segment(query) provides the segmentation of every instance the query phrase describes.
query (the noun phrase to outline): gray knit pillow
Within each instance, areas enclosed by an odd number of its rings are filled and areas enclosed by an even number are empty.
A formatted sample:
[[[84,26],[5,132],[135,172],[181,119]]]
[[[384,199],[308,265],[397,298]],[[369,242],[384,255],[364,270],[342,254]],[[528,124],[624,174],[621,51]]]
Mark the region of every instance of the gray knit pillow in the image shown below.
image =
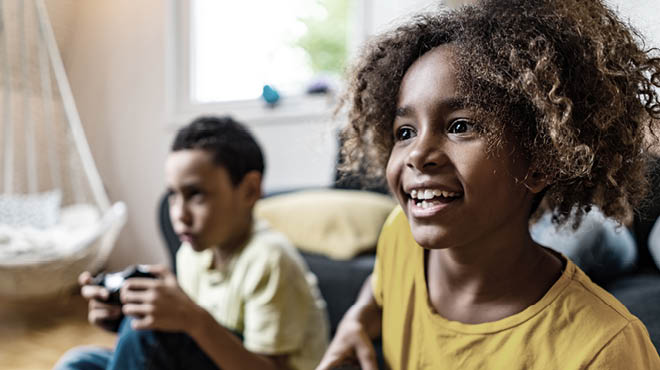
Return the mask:
[[[649,250],[657,266],[660,270],[660,218],[657,219],[649,235],[648,242]]]
[[[58,222],[61,202],[61,192],[58,190],[48,191],[48,192],[32,194],[0,194],[0,224],[4,224],[17,227],[24,226],[29,226],[41,229],[45,229],[54,225]]]

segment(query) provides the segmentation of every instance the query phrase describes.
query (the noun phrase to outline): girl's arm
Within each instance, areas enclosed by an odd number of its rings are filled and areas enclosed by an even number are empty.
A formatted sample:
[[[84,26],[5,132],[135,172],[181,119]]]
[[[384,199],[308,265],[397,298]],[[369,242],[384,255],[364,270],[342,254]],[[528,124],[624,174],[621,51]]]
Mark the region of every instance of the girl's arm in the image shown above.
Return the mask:
[[[346,313],[339,324],[337,331],[317,370],[328,370],[345,363],[359,362],[361,368],[365,370],[377,370],[376,354],[372,343],[373,339],[380,335],[381,329],[382,311],[374,299],[371,286],[371,276],[369,276],[362,287],[357,300]]]

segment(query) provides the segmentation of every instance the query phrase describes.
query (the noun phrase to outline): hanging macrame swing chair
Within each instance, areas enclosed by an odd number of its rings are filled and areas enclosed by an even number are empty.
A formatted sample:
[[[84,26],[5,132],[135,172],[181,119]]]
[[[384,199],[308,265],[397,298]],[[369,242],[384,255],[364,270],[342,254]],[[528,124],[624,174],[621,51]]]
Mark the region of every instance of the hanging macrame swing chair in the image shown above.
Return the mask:
[[[43,0],[0,0],[0,154],[0,187],[0,299],[35,299],[70,292],[77,283],[77,277],[83,270],[96,271],[104,265],[126,220],[126,206],[120,202],[111,205],[93,160],[83,130]]]

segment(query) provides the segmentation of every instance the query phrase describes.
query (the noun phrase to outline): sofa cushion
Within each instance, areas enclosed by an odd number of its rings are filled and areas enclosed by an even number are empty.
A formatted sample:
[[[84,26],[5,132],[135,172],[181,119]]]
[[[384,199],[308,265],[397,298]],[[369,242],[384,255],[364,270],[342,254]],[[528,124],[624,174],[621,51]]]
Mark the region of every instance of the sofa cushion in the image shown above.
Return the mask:
[[[363,191],[334,189],[320,189],[318,190],[306,190],[272,196],[259,200],[255,207],[255,216],[265,219],[276,229],[284,233],[302,251],[324,255],[334,259],[350,259],[357,255],[374,249],[383,223],[395,205],[394,199],[386,195]]]

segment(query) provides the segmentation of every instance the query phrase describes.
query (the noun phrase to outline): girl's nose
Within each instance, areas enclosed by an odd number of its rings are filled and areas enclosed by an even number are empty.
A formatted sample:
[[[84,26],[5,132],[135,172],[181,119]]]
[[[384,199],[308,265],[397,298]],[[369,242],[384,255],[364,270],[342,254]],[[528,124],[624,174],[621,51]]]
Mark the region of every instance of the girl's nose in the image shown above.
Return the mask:
[[[423,132],[417,135],[416,140],[412,143],[411,148],[408,154],[406,165],[410,168],[420,171],[427,171],[441,166],[446,162],[447,158],[443,148],[443,139],[440,135],[436,135],[432,133]]]

